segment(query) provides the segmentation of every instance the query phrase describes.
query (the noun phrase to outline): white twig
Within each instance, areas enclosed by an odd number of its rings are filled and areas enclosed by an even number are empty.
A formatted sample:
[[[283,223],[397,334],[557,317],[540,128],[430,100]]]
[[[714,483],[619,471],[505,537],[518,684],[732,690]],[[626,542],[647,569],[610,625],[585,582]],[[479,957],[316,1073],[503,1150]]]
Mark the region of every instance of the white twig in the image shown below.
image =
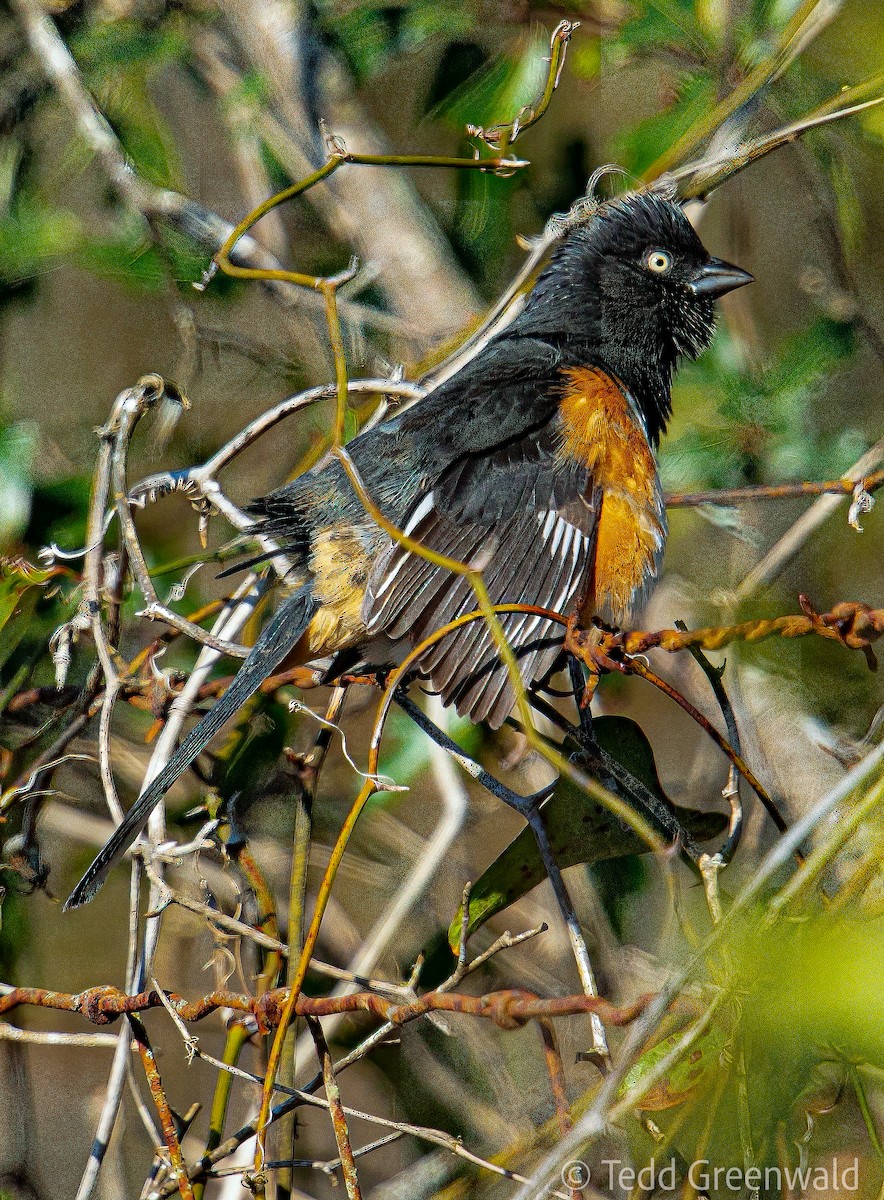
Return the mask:
[[[117,1035],[100,1033],[86,1034],[29,1030],[23,1029],[6,1022],[0,1022],[0,1040],[42,1046],[60,1046],[78,1048],[115,1048],[118,1041]]]

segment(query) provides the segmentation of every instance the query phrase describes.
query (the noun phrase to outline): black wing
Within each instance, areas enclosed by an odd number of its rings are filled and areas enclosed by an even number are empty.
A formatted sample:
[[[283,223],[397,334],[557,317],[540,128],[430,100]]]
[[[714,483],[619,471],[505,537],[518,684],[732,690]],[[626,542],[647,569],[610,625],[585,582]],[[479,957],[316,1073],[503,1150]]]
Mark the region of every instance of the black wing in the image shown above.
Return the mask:
[[[347,445],[368,492],[388,518],[401,527],[417,499],[443,474],[466,455],[485,455],[503,443],[518,440],[552,419],[562,385],[560,351],[552,344],[533,338],[503,336],[489,345],[482,354],[410,408],[361,434]],[[312,470],[247,506],[257,522],[253,532],[271,537],[303,569],[309,561],[312,535],[338,522],[364,523],[365,513],[340,464],[334,461]],[[223,574],[229,574],[270,557],[261,553]]]
[[[430,549],[463,562],[481,564],[491,603],[522,602],[566,614],[586,586],[591,573],[598,499],[587,469],[560,455],[556,418],[530,434],[486,453],[463,456],[442,475],[433,490],[418,500],[408,516],[404,531]],[[418,643],[449,621],[478,608],[473,590],[465,579],[393,544],[381,555],[371,575],[363,609],[368,630]],[[497,728],[513,708],[514,690],[484,621],[478,620],[439,641],[421,656],[418,665],[446,701],[475,721],[485,720]],[[501,624],[517,656],[526,686],[540,680],[549,670],[562,644],[562,627],[533,614],[502,615]]]

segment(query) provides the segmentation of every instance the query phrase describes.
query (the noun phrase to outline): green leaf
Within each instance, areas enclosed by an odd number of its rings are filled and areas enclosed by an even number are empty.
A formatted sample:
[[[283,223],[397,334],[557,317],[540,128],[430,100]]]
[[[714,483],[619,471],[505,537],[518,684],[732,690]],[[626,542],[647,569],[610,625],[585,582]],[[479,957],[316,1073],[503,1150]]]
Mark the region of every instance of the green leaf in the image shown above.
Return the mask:
[[[324,33],[347,58],[359,82],[363,82],[389,67],[395,56],[415,53],[437,38],[449,40],[468,37],[474,28],[474,16],[460,0],[415,0],[407,5],[395,6],[384,0],[342,5],[331,0],[319,0],[318,13]]]
[[[586,865],[647,851],[645,842],[607,809],[564,778],[542,810],[553,853],[561,869],[582,863]],[[599,745],[674,813],[680,825],[697,841],[706,841],[717,835],[727,823],[723,813],[702,813],[676,806],[666,797],[659,780],[650,744],[638,724],[625,717],[606,716],[595,719],[593,727]],[[474,884],[470,897],[470,933],[538,885],[546,876],[533,834],[526,827]],[[460,909],[449,928],[449,941],[453,948],[458,945],[462,918]]]
[[[73,256],[78,265],[100,278],[110,279],[140,291],[158,291],[164,286],[166,277],[164,267],[156,250],[147,240],[142,222],[132,220],[129,214],[123,214],[109,230],[107,236],[97,236],[84,242]]]
[[[709,1076],[710,1071],[718,1073],[721,1069],[722,1056],[730,1040],[730,1035],[718,1021],[713,1020],[708,1027],[658,1081],[649,1088],[635,1106],[640,1111],[659,1111],[677,1106],[689,1099]],[[687,1029],[682,1029],[657,1042],[643,1053],[625,1076],[618,1092],[619,1098],[640,1087],[686,1035]]]
[[[515,53],[500,56],[476,72],[439,104],[435,114],[445,118],[446,122],[461,130],[468,124],[486,127],[513,120],[523,106],[534,101],[542,90],[545,82],[547,67],[544,57],[546,50],[546,38],[541,34],[525,41]]]
[[[71,40],[71,49],[83,72],[88,86],[112,124],[137,171],[158,186],[182,189],[183,174],[171,131],[153,101],[150,85],[163,69],[186,58],[190,49],[183,22],[174,17],[155,28],[145,28],[142,23],[128,20],[96,21],[78,32]]]
[[[852,258],[860,247],[864,231],[863,224],[863,204],[856,179],[842,154],[837,152],[832,154],[831,164],[832,190],[834,196],[842,246],[847,256]]]
[[[143,70],[134,68],[106,81],[103,86],[95,90],[105,113],[113,125],[127,154],[138,173],[157,186],[183,190],[183,170],[175,146],[171,130],[152,101],[148,89],[148,81]]]
[[[395,31],[384,12],[373,10],[370,6],[361,5],[344,12],[335,11],[334,18],[330,23],[336,40],[345,53],[358,82],[364,82],[377,74],[387,65],[395,50]]]
[[[12,283],[36,276],[54,265],[59,259],[80,247],[85,239],[84,229],[78,217],[68,210],[48,210],[36,200],[22,196],[17,201],[12,210],[0,220],[0,279]]]
[[[405,53],[413,53],[419,50],[434,38],[441,36],[449,40],[465,38],[475,31],[475,17],[460,0],[443,4],[436,0],[419,0],[400,11],[402,16],[399,34],[400,50]]]
[[[345,443],[349,443],[358,434],[359,430],[358,420],[355,412],[351,409],[347,408],[344,419],[344,439]]]
[[[39,438],[36,424],[30,422],[19,422],[0,430],[0,477],[3,483],[0,493],[0,549],[10,546],[20,538],[28,523],[33,501],[32,463],[37,450]]]

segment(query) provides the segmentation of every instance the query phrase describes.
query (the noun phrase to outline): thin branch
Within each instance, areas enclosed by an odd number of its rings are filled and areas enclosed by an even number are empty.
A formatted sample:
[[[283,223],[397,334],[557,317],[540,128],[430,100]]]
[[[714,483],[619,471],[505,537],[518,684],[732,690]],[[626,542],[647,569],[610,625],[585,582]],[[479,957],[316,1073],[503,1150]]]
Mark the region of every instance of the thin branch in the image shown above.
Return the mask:
[[[43,1031],[23,1029],[5,1022],[0,1022],[0,1040],[38,1046],[115,1049],[118,1042],[118,1036],[109,1034],[80,1034],[55,1031]]]
[[[435,990],[440,994],[450,991],[465,977],[502,950],[519,945],[545,931],[547,926],[543,925],[515,936],[506,931],[485,951],[472,960],[463,971],[457,970]],[[257,1129],[257,1116],[209,1153],[205,1154],[191,1170],[191,1177],[201,1176],[215,1164],[232,1154],[245,1142],[253,1137]],[[287,1094],[292,1090],[293,1096],[271,1109],[271,1125],[287,1117],[302,1103],[308,1102],[322,1105],[326,1102],[313,1098],[313,1093],[322,1085],[322,1077],[319,1073],[299,1091],[288,1088],[277,1081],[275,1091]],[[461,1146],[458,1140],[437,1131],[422,1131],[421,1127],[406,1127],[380,1118],[365,1116],[368,1120],[428,1139],[480,1166],[486,1166],[485,1162]],[[335,1064],[338,1074],[363,1059],[398,1027],[388,1019]],[[414,998],[420,965],[419,960],[410,979],[400,991]],[[523,1178],[489,1163],[486,1168],[517,1180]],[[246,1073],[222,1064],[226,1073],[232,1072],[246,1077]],[[174,1184],[162,1191],[162,1195],[169,1195],[176,1190]],[[247,1077],[260,1086],[262,1079]],[[363,1116],[345,1108],[348,1115]],[[201,1053],[209,1062],[211,1057]]]
[[[169,1155],[172,1173],[176,1180],[182,1200],[195,1200],[183,1157],[176,1127],[157,1066],[155,1056],[143,1024],[134,1013],[129,1013],[128,1018],[157,1110],[164,1138]]]
[[[229,237],[233,228],[230,223],[203,205],[173,190],[155,187],[135,171],[113,130],[86,89],[77,65],[51,17],[44,12],[37,0],[11,0],[11,6],[19,19],[31,49],[42,70],[70,113],[82,138],[95,156],[114,191],[131,210],[142,217],[149,228],[156,222],[166,224],[213,252]],[[245,237],[237,247],[237,259],[241,264],[271,272],[280,268],[279,261],[253,238]],[[288,307],[295,305],[317,306],[319,298],[281,282],[270,281],[268,285],[275,297]],[[363,305],[354,305],[352,318],[364,324],[374,320],[373,310]],[[378,316],[379,325],[386,327],[389,323],[381,312]]]
[[[542,859],[545,872],[552,888],[558,908],[567,931],[581,984],[585,995],[590,998],[598,997],[598,988],[579,920],[551,846],[541,810],[533,805],[527,819]],[[591,1047],[589,1052],[603,1071],[607,1070],[610,1064],[610,1053],[600,1014],[592,1011],[590,1017]]]
[[[434,743],[431,761],[443,807],[438,820],[408,875],[361,944],[359,952],[350,963],[349,978],[355,982],[365,978],[373,969],[400,929],[403,921],[421,900],[457,838],[462,832],[467,815],[468,797],[459,777],[451,768],[449,754],[437,750],[438,743]],[[436,720],[441,723],[448,719],[438,698],[430,697],[428,705]],[[397,697],[397,701],[410,714],[415,706],[404,697]],[[339,1025],[333,1018],[325,1026],[330,1037]],[[331,994],[335,996],[344,994],[353,988],[335,988]],[[417,710],[426,722],[434,723]]]
[[[695,646],[707,651],[716,651],[735,641],[757,642],[775,636],[789,639],[814,634],[828,640],[838,641],[847,648],[868,651],[874,642],[884,634],[884,609],[874,609],[860,602],[844,601],[837,604],[828,613],[820,614],[814,611],[805,597],[800,596],[804,613],[740,623],[730,626],[706,627],[690,630],[669,629],[654,632],[632,631],[596,632],[607,653],[620,652],[630,658],[656,648],[673,654]]]
[[[523,132],[539,121],[548,109],[562,74],[569,42],[580,23],[565,19],[560,21],[550,37],[547,75],[543,90],[535,100],[522,106],[518,114],[510,122],[497,124],[486,129],[472,125],[467,126],[467,134],[504,154]]]
[[[340,1159],[348,1200],[360,1200],[362,1196],[345,1113],[329,1048],[318,1019],[307,1017],[307,1025],[315,1043],[320,1062],[329,1109]]]
[[[825,481],[807,481],[779,484],[758,485],[680,493],[670,493],[665,496],[666,507],[696,507],[706,505],[731,505],[758,501],[787,499],[828,494],[840,496],[853,495],[859,482],[866,493],[872,494],[884,485],[884,470],[877,470],[863,478],[858,476]]]
[[[720,668],[714,666],[698,646],[690,646],[689,651],[706,677],[722,712],[730,743],[737,755],[743,758],[741,740],[735,714],[722,680],[724,665]],[[735,764],[731,763],[728,773],[728,779],[722,794],[729,803],[731,814],[726,840],[715,857],[722,866],[726,865],[732,860],[741,840],[743,828],[743,813],[739,789],[739,774]],[[686,626],[679,620],[675,626],[681,631],[686,631]]]
[[[74,1200],[90,1200],[98,1181],[98,1177],[108,1148],[122,1101],[130,1066],[131,1033],[125,1027],[119,1034],[102,1106],[88,1158]],[[126,976],[127,986],[134,989],[140,982],[139,964],[138,903],[141,879],[141,865],[136,859],[130,872]]]
[[[653,186],[669,191],[676,189],[683,199],[705,198],[714,190],[752,164],[771,152],[791,143],[812,129],[821,127],[870,109],[884,103],[884,77],[880,76],[837,93],[817,109],[792,123],[750,141],[743,141],[736,150],[728,149],[721,153],[712,153],[658,176]],[[867,99],[870,91],[876,93]]]
[[[459,1138],[440,1130],[394,1120],[342,1105],[344,1115],[396,1131],[397,1135],[407,1135],[436,1145],[475,1166],[504,1178],[522,1183],[527,1182],[526,1177],[497,1163],[481,1157],[468,1149]],[[255,1134],[257,1118],[209,1155],[205,1156],[193,1166],[189,1175],[192,1180],[216,1174],[213,1169],[214,1163],[225,1157]],[[276,1083],[275,1090],[289,1097],[272,1110],[270,1122],[276,1122],[303,1105],[307,1105],[329,1110],[329,1101],[315,1095],[307,1089],[291,1089]],[[260,1077],[220,1062],[204,1052],[200,1052],[199,1056],[219,1069],[259,1086],[264,1082]],[[176,1189],[176,1184],[165,1184],[158,1193],[162,1197],[172,1195]],[[560,1190],[551,1190],[548,1194],[558,1200],[573,1200]],[[263,1180],[250,1176],[251,1186],[261,1186]],[[265,1170],[277,1165],[269,1161],[264,1164]],[[241,1174],[242,1166],[235,1170]],[[337,1071],[343,1065],[339,1061]]]
[[[833,20],[844,0],[803,0],[783,32],[779,45],[772,54],[766,56],[700,120],[693,122],[688,131],[671,145],[647,170],[646,178],[653,179],[667,172],[721,128],[783,74],[814,38]]]
[[[630,1092],[620,1093],[624,1078],[654,1030],[658,1027],[672,1001],[696,973],[704,970],[709,958],[781,871],[789,869],[806,838],[844,804],[846,799],[878,777],[884,762],[883,743],[869,754],[833,788],[796,821],[767,854],[750,880],[701,946],[686,964],[673,973],[660,993],[632,1026],[621,1049],[617,1064],[605,1079],[590,1108],[578,1119],[573,1130],[539,1165],[528,1182],[513,1200],[532,1200],[549,1181],[557,1176],[562,1164],[606,1132],[614,1113],[629,1111],[638,1098]],[[642,1075],[641,1090],[645,1091],[680,1059],[684,1048],[677,1046],[677,1052],[669,1053],[646,1075]]]

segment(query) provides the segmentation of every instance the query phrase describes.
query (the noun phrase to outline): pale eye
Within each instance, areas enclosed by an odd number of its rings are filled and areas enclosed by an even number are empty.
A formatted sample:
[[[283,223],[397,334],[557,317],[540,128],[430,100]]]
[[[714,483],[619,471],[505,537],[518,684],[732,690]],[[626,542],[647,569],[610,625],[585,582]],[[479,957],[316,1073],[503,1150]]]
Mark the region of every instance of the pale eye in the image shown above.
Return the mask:
[[[669,254],[661,250],[655,250],[649,253],[645,261],[646,267],[655,274],[665,274],[672,268],[672,259]]]

